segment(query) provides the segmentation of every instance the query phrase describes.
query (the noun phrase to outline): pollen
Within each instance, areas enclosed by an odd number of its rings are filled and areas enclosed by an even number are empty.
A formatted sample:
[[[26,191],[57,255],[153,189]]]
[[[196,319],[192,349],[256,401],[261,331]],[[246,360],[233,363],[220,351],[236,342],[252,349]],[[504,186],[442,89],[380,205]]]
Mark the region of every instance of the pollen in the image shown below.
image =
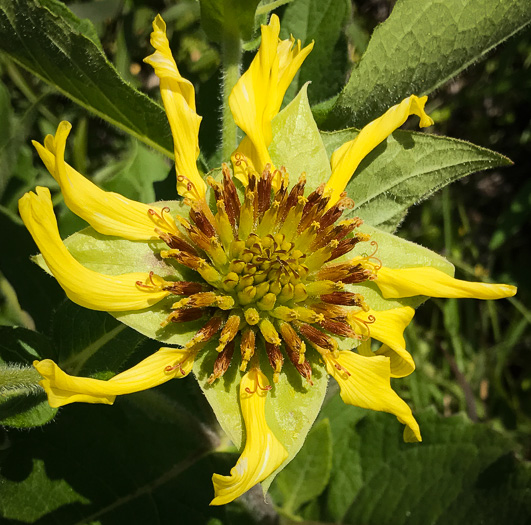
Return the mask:
[[[302,174],[289,190],[289,177],[284,168],[275,171],[269,164],[260,175],[253,171],[242,156],[239,161],[246,170],[247,187],[238,192],[228,165],[223,165],[221,182],[209,177],[207,181],[213,192],[212,208],[203,200],[186,201],[190,206],[189,218],[175,217],[184,232],[178,237],[162,232],[160,238],[169,246],[159,254],[169,264],[182,265],[198,273],[198,284],[165,282],[164,289],[181,298],[175,301],[163,326],[171,330],[171,324],[205,319],[205,324],[192,339],[191,345],[217,338],[215,365],[208,382],[213,382],[223,376],[233,359],[237,359],[239,369],[245,372],[251,360],[258,364],[258,355],[265,352],[272,369],[274,382],[278,382],[286,357],[308,383],[312,384],[311,356],[337,353],[336,335],[359,340],[360,336],[352,327],[357,311],[368,311],[363,295],[344,290],[346,285],[371,280],[374,272],[368,258],[354,258],[349,260],[344,257],[360,242],[369,241],[369,236],[355,231],[363,222],[357,217],[341,220],[342,213],[355,205],[344,192],[333,206],[329,206],[331,193],[322,185],[305,196],[306,175]],[[192,182],[187,182],[193,193]]]

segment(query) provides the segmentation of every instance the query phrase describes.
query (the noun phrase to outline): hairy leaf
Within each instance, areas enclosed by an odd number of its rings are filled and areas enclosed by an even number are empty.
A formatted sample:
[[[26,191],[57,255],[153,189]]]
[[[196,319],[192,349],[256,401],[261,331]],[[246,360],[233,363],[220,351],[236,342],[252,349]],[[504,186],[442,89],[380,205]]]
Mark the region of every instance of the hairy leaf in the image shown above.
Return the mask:
[[[386,523],[415,525],[457,523],[481,524],[486,523],[505,523],[526,524],[531,516],[530,498],[531,472],[524,465],[518,464],[510,452],[512,444],[508,439],[484,426],[470,423],[462,415],[444,419],[432,412],[417,415],[424,441],[418,444],[402,443],[401,426],[392,416],[344,406],[338,396],[323,409],[323,416],[330,419],[334,440],[333,469],[327,493],[327,509],[323,520],[352,524],[363,523],[369,525]]]
[[[0,0],[0,50],[16,62],[88,110],[170,157],[174,154],[168,123],[162,107],[125,82],[107,59],[101,48],[94,29],[88,20],[79,20],[58,0]]]
[[[483,57],[488,51],[528,24],[531,19],[531,4],[526,0],[423,0],[402,0],[397,2],[389,18],[375,30],[366,52],[336,102],[324,125],[327,130],[350,126],[361,127],[380,115],[389,107],[412,94],[429,94],[467,67]]]
[[[361,163],[348,185],[346,191],[355,202],[354,213],[371,225],[387,231],[394,231],[407,213],[408,208],[424,199],[451,182],[478,171],[511,164],[509,159],[500,154],[464,141],[422,133],[399,131],[394,132],[388,139],[374,149]],[[358,130],[345,130],[333,133],[321,133],[329,155],[338,147],[357,136]]]

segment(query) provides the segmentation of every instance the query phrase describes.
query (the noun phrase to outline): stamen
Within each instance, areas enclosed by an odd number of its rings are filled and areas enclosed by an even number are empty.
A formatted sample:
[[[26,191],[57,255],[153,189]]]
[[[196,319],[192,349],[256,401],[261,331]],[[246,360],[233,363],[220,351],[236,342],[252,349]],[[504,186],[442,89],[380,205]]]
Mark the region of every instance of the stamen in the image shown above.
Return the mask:
[[[174,311],[161,323],[161,327],[165,327],[171,323],[185,322],[194,321],[199,319],[205,314],[206,310],[205,308],[181,308]]]
[[[359,339],[360,338],[349,325],[341,321],[334,320],[330,319],[326,319],[318,324],[331,333],[341,336]]]
[[[223,162],[222,166],[223,178],[224,176],[223,184],[224,194],[226,205],[227,214],[230,222],[233,228],[234,235],[237,236],[237,225],[236,221],[239,217],[240,213],[240,201],[238,197],[237,191],[233,181],[231,172],[227,165]]]
[[[213,372],[207,381],[210,385],[217,379],[223,376],[227,370],[230,364],[234,352],[235,344],[234,340],[231,340],[226,346],[219,354],[216,359],[213,368]]]
[[[231,315],[228,319],[220,335],[218,348],[217,346],[216,351],[221,352],[228,343],[233,340],[237,333],[240,325],[241,319],[238,315]]]
[[[206,286],[200,283],[196,282],[178,281],[173,282],[166,282],[162,288],[162,289],[166,291],[170,291],[174,295],[191,295],[199,293],[206,291]]]
[[[279,379],[279,375],[282,369],[284,361],[284,358],[282,354],[278,345],[274,345],[267,342],[265,344],[268,357],[270,364],[274,371],[273,378],[273,383],[278,383]]]
[[[245,371],[247,367],[248,363],[253,356],[255,352],[255,331],[252,329],[248,329],[243,332],[240,347],[242,360],[240,368],[241,371]]]
[[[312,346],[317,347],[316,349],[325,349],[333,352],[336,351],[338,346],[336,340],[326,334],[320,330],[309,324],[300,322],[293,323],[300,334],[308,340]]]
[[[328,294],[321,295],[320,298],[323,302],[333,304],[347,306],[351,306],[366,307],[368,308],[364,300],[364,298],[361,294],[349,292],[343,292],[339,291]]]

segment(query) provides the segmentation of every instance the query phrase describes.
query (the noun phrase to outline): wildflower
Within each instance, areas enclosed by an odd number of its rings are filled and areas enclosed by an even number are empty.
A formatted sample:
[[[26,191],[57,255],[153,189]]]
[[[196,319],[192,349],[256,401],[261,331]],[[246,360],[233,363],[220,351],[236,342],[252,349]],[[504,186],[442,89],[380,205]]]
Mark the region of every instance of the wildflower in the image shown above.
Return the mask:
[[[338,382],[342,399],[349,404],[393,414],[405,425],[404,440],[421,441],[420,429],[409,407],[391,388],[390,377],[405,377],[416,368],[405,344],[403,333],[415,310],[395,300],[388,309],[378,309],[368,298],[378,291],[382,298],[397,300],[414,296],[500,298],[515,295],[514,286],[463,282],[432,266],[408,267],[407,253],[400,268],[385,267],[375,253],[352,255],[358,245],[376,246],[370,235],[359,231],[363,221],[357,217],[341,218],[355,206],[344,190],[361,160],[411,115],[419,116],[421,128],[433,124],[424,109],[426,98],[412,95],[361,130],[357,137],[338,148],[330,158],[331,176],[316,187],[309,187],[305,174],[288,174],[282,164],[275,166],[268,149],[272,141],[272,123],[289,84],[312,47],[301,48],[300,42],[279,39],[279,19],[273,15],[268,26],[262,26],[262,43],[256,57],[236,85],[228,101],[236,122],[246,135],[232,157],[233,170],[224,164],[220,178],[202,177],[197,168],[199,124],[192,85],[180,75],[170,50],[161,16],[153,22],[152,44],[156,51],[146,59],[160,79],[160,89],[174,139],[178,192],[185,200],[180,213],[172,213],[169,207],[138,203],[96,187],[63,160],[70,123],[61,122],[54,137],[46,136],[44,144],[34,143],[40,157],[60,187],[67,205],[99,233],[151,245],[162,261],[142,272],[106,276],[81,265],[69,252],[59,236],[49,190],[40,186],[20,199],[20,212],[49,269],[71,300],[87,308],[112,312],[142,311],[168,304],[163,329],[200,323],[199,328],[181,348],[164,347],[135,366],[106,381],[68,375],[49,359],[34,362],[51,406],[58,407],[72,402],[113,403],[117,395],[140,391],[191,373],[196,356],[209,351],[217,355],[208,382],[215,385],[234,360],[240,370],[239,400],[246,438],[239,460],[228,476],[214,475],[215,505],[228,503],[284,465],[290,453],[268,422],[267,405],[272,402],[269,392],[285,381],[285,368],[293,367],[311,389],[315,370],[322,367]],[[179,278],[182,267],[196,276],[187,281]],[[370,338],[383,343],[378,352],[371,351]]]

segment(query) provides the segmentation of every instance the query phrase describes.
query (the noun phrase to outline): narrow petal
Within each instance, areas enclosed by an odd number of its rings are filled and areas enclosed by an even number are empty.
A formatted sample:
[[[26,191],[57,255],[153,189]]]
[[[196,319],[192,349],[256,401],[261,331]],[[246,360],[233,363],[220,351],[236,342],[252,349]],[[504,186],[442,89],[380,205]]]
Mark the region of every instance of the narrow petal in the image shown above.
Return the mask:
[[[313,47],[313,43],[302,49],[300,40],[295,44],[294,39],[279,41],[280,24],[277,15],[272,15],[269,25],[261,25],[262,40],[260,47],[248,70],[241,76],[231,93],[229,99],[229,104],[236,123],[245,133],[247,137],[237,151],[245,154],[259,174],[271,160],[267,149],[272,141],[271,121],[280,109],[286,91],[298,70]]]
[[[161,16],[157,15],[153,23],[153,31],[151,35],[151,45],[155,48],[155,52],[143,60],[154,68],[155,73],[160,80],[160,87],[161,95],[172,133],[174,144],[175,161],[177,174],[177,189],[180,195],[197,200],[205,198],[206,184],[198,171],[196,162],[199,154],[198,134],[202,118],[196,113],[195,96],[194,88],[190,81],[181,76],[171,52],[166,34],[166,25]]]
[[[232,469],[229,476],[214,474],[212,478],[215,492],[215,496],[210,505],[222,505],[234,500],[275,471],[288,458],[288,453],[267,425],[265,414],[265,405],[269,383],[265,375],[258,368],[254,368],[243,376],[240,385],[240,399],[242,414],[246,431],[246,441],[244,449],[236,464]]]
[[[420,116],[420,127],[425,127],[433,125],[433,120],[424,112],[424,106],[427,100],[426,96],[420,98],[413,94],[399,104],[392,107],[383,115],[367,125],[361,130],[356,138],[344,144],[333,152],[331,159],[332,174],[326,186],[333,191],[329,206],[335,204],[344,190],[363,158],[406,121],[409,116],[414,114]]]
[[[34,361],[33,365],[44,379],[39,383],[46,391],[50,406],[55,408],[75,402],[113,404],[116,396],[140,391],[155,387],[171,379],[184,377],[191,371],[196,353],[197,352],[189,349],[169,348],[163,347],[156,352],[133,367],[115,376],[107,381],[83,377],[77,377],[66,374],[55,362],[49,359],[38,361]]]
[[[392,389],[390,383],[390,369],[389,358],[382,356],[367,357],[348,351],[340,351],[337,358],[331,353],[323,355],[328,372],[338,383],[340,387],[340,394],[343,401],[348,404],[377,411],[387,412],[395,415],[400,422],[406,425],[404,432],[404,438],[405,442],[421,441],[420,429],[409,407]]]
[[[43,187],[37,187],[36,194],[32,192],[26,193],[19,201],[19,212],[42,254],[50,270],[70,299],[80,305],[90,309],[106,311],[123,311],[144,309],[156,303],[167,296],[170,292],[162,290],[163,278],[147,273],[132,273],[113,276],[103,275],[86,268],[73,258],[64,245],[59,234],[49,190]]]
[[[143,204],[129,199],[119,194],[102,190],[74,169],[64,161],[64,154],[67,137],[71,129],[71,124],[63,120],[59,125],[55,137],[47,135],[44,146],[35,141],[32,142],[45,166],[60,186],[66,205],[75,213],[86,221],[97,231],[102,234],[116,236],[130,240],[154,240],[159,238],[156,228],[164,232],[179,235],[173,219],[159,207]]]
[[[503,284],[493,284],[472,282],[456,279],[433,267],[422,267],[394,269],[383,267],[377,271],[376,282],[384,298],[402,298],[423,295],[432,297],[451,298],[497,299],[511,297],[516,294],[517,288],[511,285]]]
[[[349,323],[355,332],[359,335],[376,339],[384,344],[375,354],[390,357],[391,377],[404,377],[412,373],[415,369],[415,364],[411,355],[407,350],[403,333],[405,329],[411,321],[415,312],[413,308],[406,306],[383,311],[376,311],[372,310],[355,312],[349,313]]]

